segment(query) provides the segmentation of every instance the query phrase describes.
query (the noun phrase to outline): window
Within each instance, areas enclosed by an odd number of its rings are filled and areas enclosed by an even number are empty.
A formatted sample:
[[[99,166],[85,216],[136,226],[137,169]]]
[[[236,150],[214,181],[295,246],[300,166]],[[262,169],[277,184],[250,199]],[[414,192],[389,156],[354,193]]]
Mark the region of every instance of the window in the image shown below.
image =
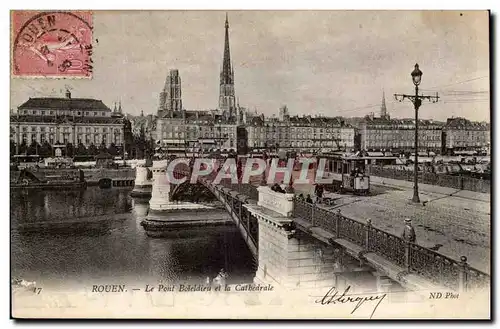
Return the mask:
[[[31,131],[34,132],[36,132],[36,127],[31,127]]]
[[[43,132],[45,132],[45,127],[40,127],[40,131]]]
[[[86,113],[85,111],[85,115],[88,116],[89,114],[88,110]]]
[[[41,111],[41,114],[44,115],[45,115],[45,111]]]
[[[77,115],[81,115],[81,112],[79,111],[78,110]]]
[[[50,115],[53,115],[54,113],[54,111],[50,111]]]
[[[28,128],[27,130],[27,127],[22,127],[22,131],[25,132],[27,132]]]
[[[97,116],[97,112],[94,112],[94,116]]]
[[[34,115],[38,112],[35,110],[33,110],[32,113]]]
[[[90,133],[91,129],[88,127],[85,128],[87,133]]]

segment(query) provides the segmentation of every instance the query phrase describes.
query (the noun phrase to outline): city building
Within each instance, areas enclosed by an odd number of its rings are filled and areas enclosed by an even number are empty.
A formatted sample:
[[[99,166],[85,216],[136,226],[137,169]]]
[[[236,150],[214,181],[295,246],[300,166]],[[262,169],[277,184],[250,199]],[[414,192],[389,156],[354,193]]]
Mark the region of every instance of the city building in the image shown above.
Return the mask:
[[[157,136],[157,116],[152,114],[146,115],[145,116],[142,110],[140,115],[136,116],[128,114],[126,116],[125,134],[127,149],[127,156],[130,158],[141,158],[146,155],[146,151],[152,152]]]
[[[448,118],[446,123],[443,128],[442,133],[442,153],[452,155],[452,154],[465,151],[473,152],[490,153],[491,142],[490,129],[490,124],[485,122],[474,122],[461,117],[455,118]]]
[[[415,140],[415,119],[390,119],[378,118],[371,116],[367,116],[362,124],[360,128],[361,142],[361,149],[368,151],[388,151],[406,153],[414,152]],[[442,124],[434,122],[431,120],[419,120],[419,130],[418,134],[419,146],[419,152],[432,152],[436,154],[441,151],[442,131]]]
[[[280,107],[279,118],[265,118],[264,115],[253,117],[247,126],[248,134],[248,146],[251,148],[261,148],[292,149],[302,151],[312,150],[323,151],[348,150],[352,151],[354,147],[354,139],[355,129],[339,117],[331,118],[320,116],[289,116],[287,107]]]
[[[124,118],[122,114],[121,104],[113,110],[109,108],[100,100],[85,98],[72,98],[71,93],[68,89],[64,98],[51,97],[39,98],[31,98],[18,107],[17,113],[10,115],[11,138],[16,145],[16,154],[20,153],[18,148],[36,144],[47,144],[54,148],[64,149],[69,143],[73,146],[83,146],[87,148],[92,145],[98,148],[102,146],[108,147],[112,144],[119,148],[123,147],[124,141]]]
[[[385,100],[385,95],[383,93],[380,117],[375,117],[373,113],[365,117],[361,122],[359,128],[361,149],[368,151],[378,151],[410,153],[414,152],[415,140],[415,119],[391,119],[387,111]],[[419,120],[419,130],[418,134],[419,146],[419,152],[436,153],[441,153],[442,133],[442,123],[436,122],[432,120]]]
[[[127,114],[126,117],[131,123],[131,131],[133,136],[144,136],[145,139],[153,141],[157,140],[157,120],[158,120],[157,116],[152,114],[144,115],[144,111],[141,111],[141,114],[137,116]]]

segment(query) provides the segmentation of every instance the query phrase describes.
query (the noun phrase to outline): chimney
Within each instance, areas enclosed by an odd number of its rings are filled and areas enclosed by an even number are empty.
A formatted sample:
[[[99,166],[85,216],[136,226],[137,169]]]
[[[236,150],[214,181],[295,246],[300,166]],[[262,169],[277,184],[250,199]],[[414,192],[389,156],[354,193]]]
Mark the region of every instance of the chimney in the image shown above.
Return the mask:
[[[66,91],[65,95],[67,99],[71,99],[71,93],[69,89],[66,89]]]

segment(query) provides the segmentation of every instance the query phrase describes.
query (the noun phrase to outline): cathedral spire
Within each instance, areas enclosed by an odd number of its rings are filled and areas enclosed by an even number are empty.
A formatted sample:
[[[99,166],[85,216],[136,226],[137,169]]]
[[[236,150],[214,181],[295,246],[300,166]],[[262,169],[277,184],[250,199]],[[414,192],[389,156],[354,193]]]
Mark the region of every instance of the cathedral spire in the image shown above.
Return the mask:
[[[385,118],[387,115],[387,111],[385,99],[385,91],[383,90],[382,100],[381,109],[381,118]]]
[[[232,84],[233,82],[232,75],[231,60],[230,56],[229,37],[229,29],[228,16],[226,12],[225,31],[224,53],[223,56],[223,64],[221,76],[221,84]]]
[[[228,110],[231,112],[235,107],[234,75],[234,71],[232,65],[230,54],[229,37],[229,28],[228,15],[226,12],[225,29],[225,36],[224,47],[223,60],[222,67],[220,75],[220,84],[219,107],[220,110]]]

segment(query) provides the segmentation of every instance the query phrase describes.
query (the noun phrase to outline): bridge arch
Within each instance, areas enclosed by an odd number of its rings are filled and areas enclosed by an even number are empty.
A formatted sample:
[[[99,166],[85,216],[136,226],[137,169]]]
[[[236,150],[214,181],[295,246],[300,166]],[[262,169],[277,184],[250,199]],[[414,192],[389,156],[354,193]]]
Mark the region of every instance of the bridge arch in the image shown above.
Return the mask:
[[[174,184],[170,183],[168,170],[171,169],[164,164],[160,167],[153,167],[153,177],[152,196],[150,202],[150,208],[154,211],[169,211],[169,209],[176,209],[181,210],[184,205],[186,209],[197,208],[188,203],[196,203],[216,200],[220,201],[223,207],[228,213],[242,235],[245,242],[254,256],[257,256],[258,242],[258,220],[246,209],[245,204],[256,203],[256,201],[250,198],[237,188],[238,185],[232,186],[229,180],[223,180],[218,184],[213,183],[216,173],[206,176],[199,176],[196,183],[191,183],[191,171],[187,165],[180,163],[174,168],[173,175],[176,179],[187,178],[182,184]],[[183,204],[182,200],[190,201]]]

